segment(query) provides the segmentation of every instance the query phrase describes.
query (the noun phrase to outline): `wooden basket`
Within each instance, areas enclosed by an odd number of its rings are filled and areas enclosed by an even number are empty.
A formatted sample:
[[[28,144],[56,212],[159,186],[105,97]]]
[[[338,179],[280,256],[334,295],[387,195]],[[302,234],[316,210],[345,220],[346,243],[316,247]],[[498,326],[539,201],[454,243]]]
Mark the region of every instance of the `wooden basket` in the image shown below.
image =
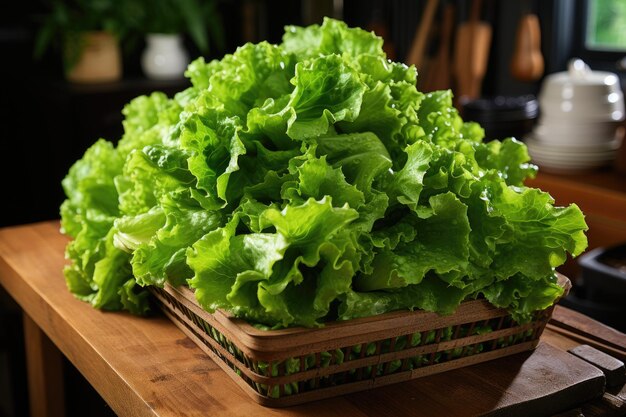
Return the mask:
[[[363,390],[429,375],[533,349],[551,316],[553,307],[537,312],[531,322],[520,325],[513,320],[506,310],[494,307],[485,300],[463,301],[454,314],[445,316],[423,311],[400,311],[359,319],[328,323],[322,328],[293,328],[277,330],[261,330],[222,311],[208,313],[199,306],[192,291],[184,287],[176,288],[166,285],[165,289],[151,287],[157,303],[167,316],[220,366],[245,391],[256,401],[265,406],[282,407]],[[559,283],[568,291],[571,284],[565,276],[559,276]]]

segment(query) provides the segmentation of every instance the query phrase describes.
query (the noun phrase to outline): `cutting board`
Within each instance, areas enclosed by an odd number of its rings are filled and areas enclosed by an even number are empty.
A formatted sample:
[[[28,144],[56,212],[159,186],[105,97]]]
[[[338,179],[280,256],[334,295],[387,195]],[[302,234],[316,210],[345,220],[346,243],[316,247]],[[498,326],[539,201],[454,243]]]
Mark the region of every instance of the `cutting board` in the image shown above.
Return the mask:
[[[480,415],[513,417],[518,416],[548,416],[571,409],[592,399],[602,396],[605,385],[605,377],[599,369],[577,357],[541,341],[534,351],[514,355],[400,384],[379,388],[376,396],[368,396],[367,392],[349,395],[352,402],[371,411],[380,410],[382,416],[391,406],[395,415],[412,416],[476,416]],[[406,401],[400,403],[381,401],[381,391],[388,391],[398,398],[399,389]]]

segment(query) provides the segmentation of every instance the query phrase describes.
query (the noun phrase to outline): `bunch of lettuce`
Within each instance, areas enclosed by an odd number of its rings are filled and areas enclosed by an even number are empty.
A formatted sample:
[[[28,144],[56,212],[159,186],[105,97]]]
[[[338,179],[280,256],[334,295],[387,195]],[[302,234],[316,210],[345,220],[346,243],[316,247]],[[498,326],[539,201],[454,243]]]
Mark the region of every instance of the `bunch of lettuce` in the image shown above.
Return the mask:
[[[416,89],[416,69],[386,59],[380,37],[327,18],[321,26],[287,27],[282,44],[246,44],[224,58],[207,63],[201,58],[191,64],[186,73],[193,86],[170,99],[160,93],[136,98],[124,108],[124,135],[116,146],[104,140],[97,141],[71,169],[62,183],[68,199],[61,205],[62,230],[73,238],[66,250],[71,262],[65,271],[68,287],[76,296],[99,308],[143,313],[148,308],[146,286],[189,285],[205,310],[223,309],[254,322],[272,326],[315,326],[326,321],[367,316],[399,309],[423,309],[448,315],[465,299],[483,296],[495,305],[508,308],[518,320],[527,320],[533,311],[548,307],[562,294],[553,269],[586,248],[584,217],[577,206],[555,207],[549,194],[523,185],[525,179],[536,174],[524,144],[512,139],[482,143],[483,131],[476,123],[464,123],[453,106],[450,90],[424,94]]]

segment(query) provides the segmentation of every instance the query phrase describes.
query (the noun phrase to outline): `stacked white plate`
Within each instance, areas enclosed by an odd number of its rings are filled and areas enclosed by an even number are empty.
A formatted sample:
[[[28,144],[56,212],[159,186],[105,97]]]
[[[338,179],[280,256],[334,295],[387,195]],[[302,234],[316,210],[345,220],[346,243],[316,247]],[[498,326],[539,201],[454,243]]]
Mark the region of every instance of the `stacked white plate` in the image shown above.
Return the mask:
[[[525,142],[527,146],[533,162],[541,167],[554,171],[573,171],[586,170],[598,168],[608,165],[615,159],[617,150],[621,147],[621,138],[617,137],[609,141],[599,141],[597,144],[590,140],[589,143],[577,144],[569,144],[565,146],[561,143],[538,139],[532,134],[525,138]]]
[[[533,162],[543,168],[555,171],[574,171],[594,169],[610,164],[615,158],[622,141],[622,132],[621,123],[624,119],[624,100],[618,77],[614,74],[606,72],[592,71],[581,60],[574,60],[570,63],[568,71],[549,75],[545,80],[539,95],[539,102],[541,113],[538,124],[530,135],[524,138]]]

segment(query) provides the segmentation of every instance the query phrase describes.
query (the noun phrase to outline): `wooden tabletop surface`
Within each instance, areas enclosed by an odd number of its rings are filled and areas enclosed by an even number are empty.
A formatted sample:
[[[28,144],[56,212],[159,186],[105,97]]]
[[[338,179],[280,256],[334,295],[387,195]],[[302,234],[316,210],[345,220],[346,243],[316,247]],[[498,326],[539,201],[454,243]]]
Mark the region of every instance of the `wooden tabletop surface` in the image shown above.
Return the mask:
[[[413,416],[470,415],[485,411],[485,405],[479,401],[457,401],[442,383],[462,377],[462,370],[450,371],[444,376],[439,375],[284,409],[266,408],[255,403],[210,359],[177,328],[161,314],[146,319],[121,312],[101,312],[74,298],[65,286],[62,271],[65,260],[63,254],[67,239],[59,233],[59,222],[45,222],[0,229],[0,283],[67,358],[72,362],[117,414],[123,416],[316,416]],[[541,338],[562,349],[577,345],[577,341],[547,329]]]

